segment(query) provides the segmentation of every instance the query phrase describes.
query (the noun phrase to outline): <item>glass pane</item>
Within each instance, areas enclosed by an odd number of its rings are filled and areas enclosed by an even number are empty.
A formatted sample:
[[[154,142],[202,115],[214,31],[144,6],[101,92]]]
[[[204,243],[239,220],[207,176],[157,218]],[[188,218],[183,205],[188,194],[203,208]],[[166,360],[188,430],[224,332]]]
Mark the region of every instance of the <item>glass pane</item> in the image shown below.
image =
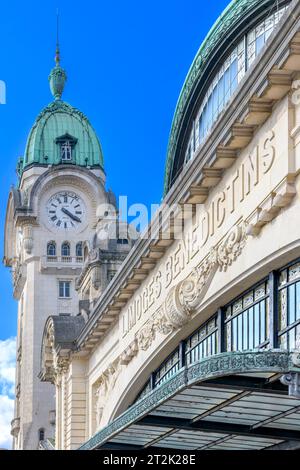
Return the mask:
[[[213,107],[212,114],[213,112],[213,123],[216,120],[218,112],[218,88],[219,87],[215,86],[212,97]]]
[[[230,96],[230,68],[229,66],[225,73],[224,78],[224,101],[227,102]]]
[[[296,320],[300,319],[300,283],[299,281],[296,285]]]
[[[238,63],[236,58],[232,63],[230,67],[230,76],[231,90],[231,94],[233,94],[233,93],[237,87],[238,83]]]
[[[234,318],[232,321],[232,351],[236,351],[238,347],[237,338],[237,318]]]
[[[296,318],[296,313],[295,294],[295,285],[293,284],[288,287],[288,319],[289,325],[295,322]]]
[[[248,325],[248,310],[243,313],[243,337],[244,335],[243,344],[243,349],[247,350],[249,348],[248,341],[249,330]]]
[[[260,304],[260,322],[261,330],[260,339],[260,343],[263,343],[266,339],[266,316],[265,307],[265,303],[263,300]]]
[[[259,304],[258,304],[254,306],[254,319],[255,323],[254,338],[254,346],[255,348],[260,345],[260,341],[259,334],[260,336],[260,331],[259,318],[260,320],[259,311]]]
[[[249,322],[249,349],[253,349],[254,347],[254,314],[253,307],[252,307],[248,310]]]
[[[256,38],[256,56],[257,56],[263,47],[265,43],[265,38],[264,34],[262,34]]]
[[[208,345],[207,346],[208,350],[207,351],[207,355],[211,355],[212,349],[212,339],[210,335],[207,340]]]
[[[207,133],[210,127],[211,127],[212,121],[212,96],[210,96],[208,100],[207,107],[206,125],[206,128],[205,132]]]
[[[65,295],[66,297],[70,297],[70,283],[66,282],[68,283],[65,283]]]
[[[63,284],[61,281],[59,284],[59,296],[62,297],[64,296],[64,291]]]
[[[238,318],[238,350],[243,350],[243,315],[239,315]]]
[[[223,74],[219,82],[219,94],[218,98],[219,108],[219,112],[223,109],[224,103],[224,85],[225,81],[224,76]]]

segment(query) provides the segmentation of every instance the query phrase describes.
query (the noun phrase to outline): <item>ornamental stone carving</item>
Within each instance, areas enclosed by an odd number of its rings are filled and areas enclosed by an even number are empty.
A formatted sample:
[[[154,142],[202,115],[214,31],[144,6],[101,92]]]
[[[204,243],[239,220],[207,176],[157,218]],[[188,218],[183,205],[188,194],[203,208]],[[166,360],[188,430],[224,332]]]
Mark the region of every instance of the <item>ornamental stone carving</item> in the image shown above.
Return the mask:
[[[149,322],[138,332],[137,339],[139,349],[146,351],[151,345],[154,340],[156,335],[156,331],[154,325],[154,320],[153,320]]]
[[[246,231],[246,227],[244,223],[242,226],[235,226],[226,239],[220,245],[216,250],[217,263],[220,271],[226,271],[230,265],[234,262],[241,253],[242,250],[245,245],[247,236]]]
[[[138,344],[136,338],[123,352],[120,357],[120,362],[122,365],[126,365],[134,358],[138,351]]]
[[[96,427],[99,428],[101,424],[101,421],[106,401],[109,394],[112,390],[121,371],[122,365],[119,357],[117,360],[110,364],[106,370],[102,374],[98,380],[95,385],[94,391],[95,401],[95,413]]]
[[[174,326],[170,323],[166,315],[165,305],[163,305],[157,312],[155,316],[153,321],[153,325],[154,331],[156,331],[164,335],[168,335],[170,333],[174,330]]]
[[[29,255],[32,253],[33,247],[33,230],[31,225],[28,225],[24,227],[24,232],[23,247],[26,253]]]
[[[234,262],[241,253],[247,239],[246,224],[242,224],[233,228],[222,243],[212,248],[209,254],[191,273],[188,277],[170,289],[166,299],[150,321],[137,333],[137,344],[139,348],[145,351],[150,347],[155,339],[157,332],[166,335],[186,324],[200,305],[213,277],[218,269],[221,271],[226,271],[230,265]]]

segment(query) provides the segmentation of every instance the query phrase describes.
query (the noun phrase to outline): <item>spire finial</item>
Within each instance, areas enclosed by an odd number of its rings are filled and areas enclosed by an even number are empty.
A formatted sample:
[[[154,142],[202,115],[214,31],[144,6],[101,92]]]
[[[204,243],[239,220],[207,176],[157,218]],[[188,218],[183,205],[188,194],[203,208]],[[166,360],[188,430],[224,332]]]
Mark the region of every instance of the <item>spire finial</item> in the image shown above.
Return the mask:
[[[56,45],[55,62],[55,66],[52,70],[49,77],[50,84],[50,88],[55,100],[60,100],[62,95],[67,77],[66,73],[62,67],[61,69],[60,62],[60,56],[59,33],[59,12],[57,8],[56,17]]]
[[[60,64],[60,55],[59,38],[59,10],[57,7],[56,16],[56,49],[55,60],[56,66],[59,66]]]

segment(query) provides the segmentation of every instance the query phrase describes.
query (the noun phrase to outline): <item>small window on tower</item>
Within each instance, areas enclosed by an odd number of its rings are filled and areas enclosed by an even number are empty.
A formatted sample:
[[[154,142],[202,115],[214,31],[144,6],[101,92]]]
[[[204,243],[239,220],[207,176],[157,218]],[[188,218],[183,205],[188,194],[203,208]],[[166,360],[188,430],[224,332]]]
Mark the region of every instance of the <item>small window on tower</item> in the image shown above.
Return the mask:
[[[70,141],[69,140],[65,140],[67,141],[62,142],[61,147],[61,161],[71,161],[72,159],[72,146]]]
[[[62,298],[70,298],[70,285],[71,285],[70,281],[59,281],[59,297]]]
[[[69,134],[67,133],[57,138],[55,141],[58,146],[59,153],[59,157],[61,162],[64,163],[72,162],[76,160],[75,149],[77,143],[77,139]]]
[[[70,244],[68,242],[64,242],[62,245],[61,249],[61,253],[62,257],[70,257]]]
[[[83,257],[83,246],[82,242],[78,242],[80,243],[77,243],[76,248],[76,257],[79,258]]]
[[[39,441],[44,441],[45,439],[45,431],[42,427],[40,430],[39,428],[38,435]]]
[[[55,242],[49,242],[47,246],[47,256],[50,257],[56,257],[56,246]]]

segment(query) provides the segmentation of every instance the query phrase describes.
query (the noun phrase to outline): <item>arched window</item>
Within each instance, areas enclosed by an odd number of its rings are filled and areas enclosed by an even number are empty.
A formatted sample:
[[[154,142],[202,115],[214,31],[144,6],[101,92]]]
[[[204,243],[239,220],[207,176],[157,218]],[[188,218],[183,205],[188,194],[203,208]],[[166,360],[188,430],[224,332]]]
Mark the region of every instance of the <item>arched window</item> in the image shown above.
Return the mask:
[[[76,246],[76,257],[83,257],[83,246],[82,242],[78,242]]]
[[[38,432],[38,435],[39,441],[44,441],[45,439],[45,432],[44,428],[40,428]]]
[[[70,244],[69,242],[65,242],[62,244],[61,251],[61,256],[64,257],[70,257]]]
[[[56,243],[53,241],[52,241],[47,244],[47,256],[52,257],[56,256]]]

